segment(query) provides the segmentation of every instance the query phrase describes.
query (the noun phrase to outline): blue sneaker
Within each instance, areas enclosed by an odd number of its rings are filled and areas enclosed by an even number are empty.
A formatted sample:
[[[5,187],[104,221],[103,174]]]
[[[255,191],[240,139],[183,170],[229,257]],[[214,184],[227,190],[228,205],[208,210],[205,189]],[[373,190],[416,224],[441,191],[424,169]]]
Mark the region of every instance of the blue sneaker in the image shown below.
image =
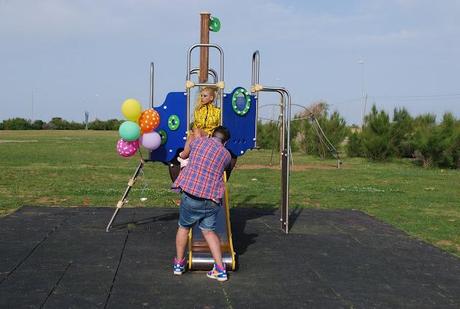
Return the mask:
[[[185,271],[186,261],[184,257],[181,261],[180,261],[175,258],[174,257],[173,270],[174,275],[182,275]]]
[[[225,264],[223,264],[223,268],[222,268],[216,264],[214,264],[214,266],[212,270],[208,272],[207,273],[207,277],[212,278],[210,279],[215,279],[222,282],[228,280],[227,272],[225,268]]]

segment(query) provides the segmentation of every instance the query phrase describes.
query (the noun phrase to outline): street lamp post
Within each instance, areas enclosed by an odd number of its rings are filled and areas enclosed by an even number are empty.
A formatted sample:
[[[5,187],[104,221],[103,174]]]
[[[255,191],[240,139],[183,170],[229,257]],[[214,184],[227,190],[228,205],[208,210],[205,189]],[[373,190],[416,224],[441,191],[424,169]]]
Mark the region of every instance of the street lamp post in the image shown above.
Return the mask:
[[[357,63],[361,65],[361,105],[363,106],[362,115],[362,127],[364,124],[365,115],[366,111],[367,99],[367,94],[365,90],[365,70],[364,66],[365,64],[364,59],[360,59]]]
[[[34,102],[35,104],[34,99],[35,101],[34,93],[34,89],[32,89],[32,93],[31,108],[31,121],[33,124],[34,120]]]

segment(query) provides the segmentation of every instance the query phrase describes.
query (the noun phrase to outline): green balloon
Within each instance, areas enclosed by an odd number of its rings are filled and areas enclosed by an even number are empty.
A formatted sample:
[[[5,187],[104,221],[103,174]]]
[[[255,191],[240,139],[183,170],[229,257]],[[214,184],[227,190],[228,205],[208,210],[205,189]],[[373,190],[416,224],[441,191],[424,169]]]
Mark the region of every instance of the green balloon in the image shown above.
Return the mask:
[[[221,26],[220,20],[216,17],[210,17],[209,26],[209,30],[213,32],[218,32],[220,30]]]
[[[126,141],[133,141],[137,140],[140,136],[141,132],[141,130],[138,124],[132,121],[125,121],[120,125],[119,130],[119,134],[122,139]]]

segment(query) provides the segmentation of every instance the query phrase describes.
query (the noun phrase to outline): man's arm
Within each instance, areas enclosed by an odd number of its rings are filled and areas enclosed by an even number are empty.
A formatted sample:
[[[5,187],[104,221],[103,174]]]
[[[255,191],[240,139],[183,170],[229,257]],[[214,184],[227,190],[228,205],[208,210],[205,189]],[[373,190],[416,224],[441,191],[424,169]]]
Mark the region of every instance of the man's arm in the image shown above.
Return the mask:
[[[192,129],[192,134],[189,135],[186,142],[185,143],[184,150],[183,150],[179,153],[179,157],[180,157],[183,159],[187,159],[190,155],[191,147],[190,149],[190,144],[196,139],[202,137],[206,137],[208,136],[205,131],[204,131],[200,129]]]
[[[189,157],[190,153],[190,146],[191,138],[189,138],[189,140],[188,138],[184,147],[184,149],[183,151],[179,153],[179,157],[183,159],[187,159]]]
[[[183,159],[187,159],[189,157],[191,150],[190,146],[191,142],[197,138],[202,137],[204,133],[199,129],[193,129],[192,132],[187,139],[183,151],[179,153],[179,157]]]

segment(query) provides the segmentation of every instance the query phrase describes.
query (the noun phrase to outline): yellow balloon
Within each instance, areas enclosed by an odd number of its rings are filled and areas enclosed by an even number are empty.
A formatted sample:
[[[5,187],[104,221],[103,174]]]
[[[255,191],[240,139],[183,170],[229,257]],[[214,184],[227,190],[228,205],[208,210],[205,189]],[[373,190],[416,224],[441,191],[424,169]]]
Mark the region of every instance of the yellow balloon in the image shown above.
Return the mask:
[[[142,107],[140,103],[135,99],[130,98],[130,99],[125,100],[122,105],[121,110],[123,114],[127,119],[132,121],[137,122],[140,116],[142,111]]]

